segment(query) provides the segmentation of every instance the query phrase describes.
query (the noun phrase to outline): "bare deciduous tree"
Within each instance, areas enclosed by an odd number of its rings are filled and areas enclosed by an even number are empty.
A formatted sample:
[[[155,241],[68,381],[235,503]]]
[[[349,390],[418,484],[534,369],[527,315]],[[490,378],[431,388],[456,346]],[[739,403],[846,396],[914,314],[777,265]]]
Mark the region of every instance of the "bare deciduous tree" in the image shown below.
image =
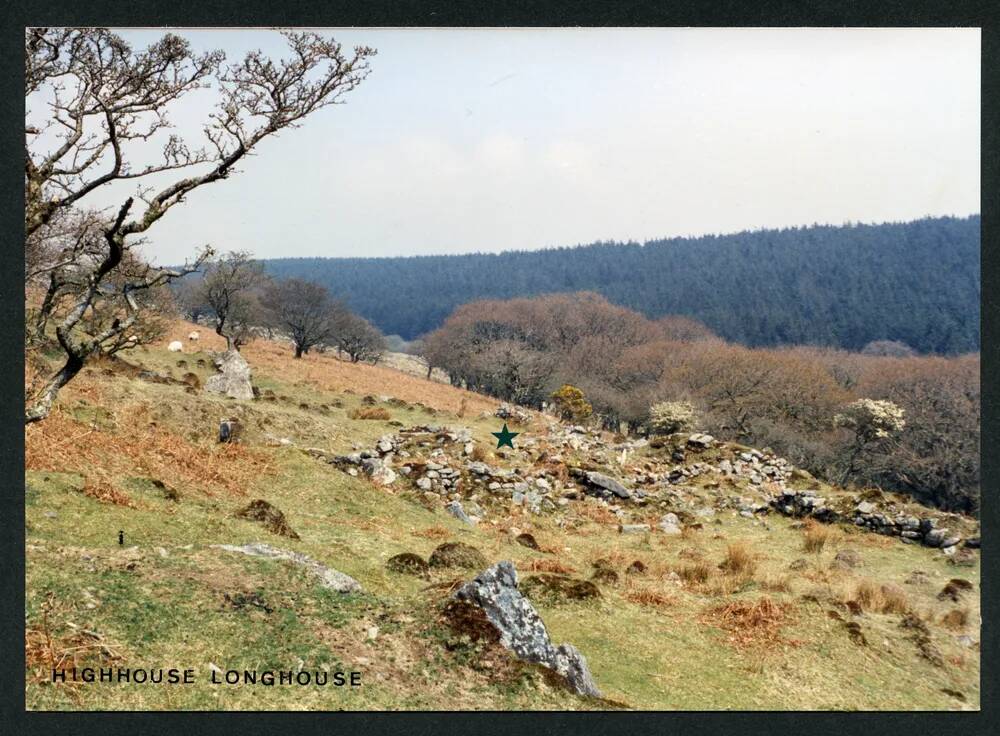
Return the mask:
[[[364,361],[371,361],[375,364],[380,359],[385,349],[385,338],[377,328],[365,319],[344,309],[338,311],[334,327],[334,333],[338,348],[348,355],[353,363]]]
[[[238,349],[250,339],[252,327],[265,319],[255,292],[265,286],[266,280],[262,264],[245,251],[233,251],[207,264],[201,284],[201,297],[211,310],[214,316],[216,333],[226,339],[227,350]]]
[[[327,289],[317,284],[300,279],[289,278],[270,283],[263,293],[261,302],[273,321],[283,328],[288,330],[293,341],[295,358],[299,358],[313,347],[329,339],[334,332],[335,322],[334,306]]]
[[[225,65],[222,51],[194,54],[186,40],[169,33],[145,50],[137,51],[118,35],[102,28],[28,28],[25,34],[26,143],[25,148],[25,259],[43,268],[31,278],[48,277],[51,306],[43,308],[42,331],[60,295],[71,295],[56,334],[67,360],[31,401],[25,413],[26,423],[46,417],[60,388],[76,375],[88,357],[129,336],[141,314],[138,293],[156,288],[198,268],[211,253],[207,250],[182,270],[139,268],[139,276],[110,287],[141,235],[196,188],[227,178],[236,165],[267,137],[297,125],[316,110],[338,103],[367,76],[373,49],[361,46],[348,55],[336,41],[308,32],[284,32],[291,58],[275,61],[254,50],[237,64]],[[91,193],[108,185],[137,179],[138,193],[126,199],[113,216],[102,217],[99,229],[86,231],[79,246],[54,250],[71,256],[65,263],[49,258],[44,229],[58,226],[61,215],[81,206]],[[193,150],[178,136],[169,134],[168,110],[190,91],[209,86],[214,86],[219,102],[203,128],[208,145]],[[88,309],[114,291],[120,297],[123,313],[98,334],[82,337],[79,326]],[[141,151],[157,141],[162,143],[162,161],[143,163]],[[162,178],[182,169],[186,174],[163,187]],[[143,204],[133,213],[137,197]]]

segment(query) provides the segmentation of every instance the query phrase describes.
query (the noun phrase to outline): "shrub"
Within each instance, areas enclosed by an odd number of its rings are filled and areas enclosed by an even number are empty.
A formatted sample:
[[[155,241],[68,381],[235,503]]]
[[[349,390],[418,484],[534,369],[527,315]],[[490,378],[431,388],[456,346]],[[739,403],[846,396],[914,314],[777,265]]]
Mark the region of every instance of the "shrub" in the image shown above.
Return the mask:
[[[697,416],[694,408],[690,403],[683,401],[675,402],[661,402],[650,407],[649,414],[649,428],[655,434],[668,434],[693,429]]]
[[[592,406],[586,399],[582,390],[569,384],[565,384],[550,395],[557,413],[566,421],[581,421],[591,416],[593,412]]]

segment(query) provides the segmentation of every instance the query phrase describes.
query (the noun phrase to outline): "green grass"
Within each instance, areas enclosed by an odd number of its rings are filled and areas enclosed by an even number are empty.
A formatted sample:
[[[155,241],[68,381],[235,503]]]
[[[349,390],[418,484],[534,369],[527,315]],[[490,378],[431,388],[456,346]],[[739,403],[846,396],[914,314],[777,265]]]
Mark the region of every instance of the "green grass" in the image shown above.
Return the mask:
[[[768,517],[767,527],[728,513],[681,537],[617,534],[616,525],[580,501],[555,515],[534,516],[493,506],[490,517],[503,523],[469,528],[440,510],[425,507],[418,493],[377,488],[311,457],[300,448],[316,446],[339,452],[366,446],[396,427],[391,423],[469,426],[479,444],[490,448],[496,420],[429,414],[416,407],[390,407],[391,421],[349,420],[363,397],[255,375],[256,383],[284,399],[256,402],[243,409],[247,445],[267,451],[271,471],[250,480],[239,497],[182,487],[179,501],[168,500],[139,466],[115,480],[137,505],[136,509],[101,503],[81,493],[85,481],[79,472],[27,472],[27,622],[38,631],[46,606],[49,631],[59,642],[77,627],[97,632],[122,655],[119,664],[135,667],[194,667],[198,685],[168,687],[91,685],[74,689],[29,681],[25,694],[30,709],[568,709],[615,706],[574,697],[534,667],[490,660],[479,648],[457,639],[438,617],[447,593],[430,585],[472,576],[468,571],[434,571],[429,581],[386,571],[385,560],[402,551],[428,555],[441,541],[460,540],[478,547],[491,562],[511,558],[524,577],[533,561],[556,561],[586,579],[596,558],[611,556],[622,582],[601,586],[601,600],[581,603],[536,602],[555,643],[570,642],[583,652],[600,687],[612,702],[639,709],[946,709],[979,706],[979,652],[961,646],[939,618],[953,608],[968,607],[971,622],[966,632],[979,640],[978,568],[956,568],[934,551],[843,529],[817,555],[803,552],[803,534],[787,519]],[[237,409],[237,402],[119,376],[100,379],[117,401],[113,409],[67,393],[64,400],[76,419],[115,432],[116,412],[141,404],[152,407],[152,421],[194,443],[212,445],[218,419]],[[921,658],[897,614],[866,613],[857,618],[869,646],[853,644],[841,622],[829,617],[840,599],[862,579],[901,585],[947,663],[939,668]],[[706,615],[721,604],[767,598],[787,605],[790,612],[775,647],[738,647]],[[360,669],[365,684],[359,689],[208,685],[209,662],[227,669],[296,669],[300,660],[305,668]],[[309,573],[292,565],[214,550],[211,545],[252,541],[300,551],[359,580],[365,593],[345,596],[321,589]],[[234,513],[253,498],[263,498],[282,510],[301,540],[277,537]],[[684,561],[678,552],[698,548],[713,570],[705,586],[676,586],[665,577]],[[746,544],[757,555],[754,575],[734,584],[716,567],[734,541]],[[936,593],[953,576],[971,580],[977,589],[960,605],[937,601]],[[857,548],[865,564],[851,572],[828,570],[838,549]],[[555,554],[533,551],[516,544],[507,526],[530,532]],[[148,367],[182,373],[168,353],[150,350],[142,359]],[[255,594],[271,611],[226,602],[238,593]],[[648,573],[628,582],[623,569],[635,558],[647,564]],[[902,585],[912,570],[924,570],[932,581],[924,586]],[[266,436],[290,437],[296,446],[268,446]],[[788,571],[790,561],[806,557],[806,570]],[[659,596],[660,604],[642,603],[637,593]],[[196,369],[197,354],[184,356],[190,371]],[[962,692],[964,704],[945,691]]]

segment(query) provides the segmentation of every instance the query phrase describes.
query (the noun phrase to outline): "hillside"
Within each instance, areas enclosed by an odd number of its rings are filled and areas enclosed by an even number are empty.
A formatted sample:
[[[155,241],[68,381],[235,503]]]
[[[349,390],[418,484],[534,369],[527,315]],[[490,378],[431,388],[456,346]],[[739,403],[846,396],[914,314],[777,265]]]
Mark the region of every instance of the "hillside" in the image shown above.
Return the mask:
[[[295,258],[266,260],[267,270],[277,276],[292,276],[318,281],[385,332],[411,339],[437,328],[457,306],[474,300],[590,290],[651,317],[674,313],[697,318],[728,340],[750,345],[817,344],[856,350],[873,340],[899,340],[922,352],[953,354],[979,350],[980,216],[959,219],[948,217],[875,225],[820,226],[632,243],[601,243],[527,252],[386,258]]]
[[[320,353],[292,361],[288,347],[261,340],[244,348],[260,398],[236,401],[203,391],[221,340],[205,332],[197,344],[184,340],[192,325],[178,322],[160,344],[88,366],[62,393],[50,418],[26,428],[26,700],[28,709],[764,709],[979,709],[980,559],[976,521],[874,491],[856,494],[826,485],[768,453],[699,436],[675,436],[651,442],[565,425],[546,415],[514,409],[499,420],[497,401],[386,367],[350,364]],[[583,654],[602,698],[576,696],[548,670],[522,662],[456,614],[450,595],[463,583],[503,559],[514,562],[522,591],[538,611],[554,643],[570,642]],[[200,680],[191,686],[53,685],[44,681],[54,666],[193,667]],[[206,684],[212,670],[362,671],[361,688]],[[361,589],[341,594],[321,585],[311,567],[239,553],[231,547],[256,543],[300,554],[356,580]],[[264,525],[243,513],[261,499],[282,512],[283,522]],[[447,561],[439,546],[455,541],[472,546],[482,559]],[[217,442],[219,421],[238,417],[244,432],[236,445]],[[445,563],[425,569],[386,566],[401,552]],[[493,436],[505,420],[518,433],[513,449],[497,449]],[[446,510],[453,500],[479,523],[468,524]],[[173,338],[185,341],[183,355],[164,349]]]

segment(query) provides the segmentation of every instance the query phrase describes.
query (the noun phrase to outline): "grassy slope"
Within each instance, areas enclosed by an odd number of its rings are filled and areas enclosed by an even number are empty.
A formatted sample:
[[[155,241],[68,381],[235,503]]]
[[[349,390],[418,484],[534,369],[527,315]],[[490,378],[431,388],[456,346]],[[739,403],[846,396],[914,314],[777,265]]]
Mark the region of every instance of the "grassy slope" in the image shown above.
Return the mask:
[[[276,397],[239,409],[237,402],[92,368],[63,393],[56,416],[27,431],[27,623],[35,642],[54,637],[53,650],[93,643],[68,624],[97,632],[121,663],[136,667],[195,667],[201,684],[192,687],[56,686],[36,682],[45,657],[29,661],[27,700],[29,709],[348,708],[470,709],[628,707],[644,709],[934,709],[978,707],[979,653],[956,642],[957,632],[979,639],[978,568],[954,568],[936,551],[839,529],[820,553],[803,552],[803,534],[787,519],[770,517],[767,526],[730,514],[680,537],[617,534],[615,517],[591,502],[575,502],[556,515],[532,516],[512,507],[509,516],[471,530],[408,491],[379,489],[309,457],[301,446],[347,451],[395,429],[389,422],[352,420],[346,415],[366,393],[385,394],[440,410],[384,405],[403,424],[439,423],[472,427],[477,443],[487,448],[497,421],[478,417],[495,402],[386,369],[347,365],[321,355],[294,362],[276,345],[261,343],[246,349],[257,383]],[[448,595],[443,585],[474,571],[436,571],[428,581],[385,571],[385,559],[404,550],[425,555],[447,539],[478,546],[490,561],[513,559],[522,576],[554,565],[588,578],[593,560],[608,556],[622,575],[620,584],[602,584],[599,602],[537,603],[555,642],[570,641],[584,653],[609,702],[588,702],[564,691],[538,670],[483,653],[448,630],[437,614]],[[898,613],[869,612],[854,618],[837,606],[863,579],[900,584],[946,661],[941,668],[921,657]],[[209,661],[226,669],[295,668],[300,659],[306,668],[360,669],[365,685],[359,689],[207,685]],[[322,590],[300,568],[211,550],[209,544],[260,541],[305,553],[360,580],[366,593],[345,597]],[[763,598],[786,605],[784,618],[772,628],[747,629],[738,643],[711,611],[727,604]],[[264,498],[282,510],[302,540],[279,538],[233,513],[253,498]],[[210,374],[196,363],[208,353],[180,356],[151,348],[130,358],[152,369]],[[733,542],[744,542],[757,557],[753,576],[729,576],[715,568]],[[214,444],[218,420],[238,412],[249,428],[243,449]],[[706,583],[679,586],[665,577],[688,564],[694,549],[710,563]],[[966,577],[978,588],[960,604],[939,602],[935,595],[951,577]],[[865,565],[847,572],[828,568],[839,548],[858,549]],[[226,604],[225,594],[257,592],[272,612]],[[855,645],[830,609],[859,623],[869,645]],[[533,551],[514,543],[510,529],[532,532],[547,552]],[[967,610],[965,628],[946,628],[940,618],[953,609]],[[169,501],[149,479],[158,478],[179,492],[179,501]],[[650,568],[641,578],[622,574],[634,558]],[[913,569],[927,572],[929,584],[901,585]],[[110,494],[126,494],[132,507],[97,500]],[[805,557],[809,565],[796,573],[788,570],[790,561]],[[274,437],[289,437],[296,446],[279,446]],[[118,529],[126,531],[126,547],[117,545]],[[456,417],[464,398],[466,417]]]

